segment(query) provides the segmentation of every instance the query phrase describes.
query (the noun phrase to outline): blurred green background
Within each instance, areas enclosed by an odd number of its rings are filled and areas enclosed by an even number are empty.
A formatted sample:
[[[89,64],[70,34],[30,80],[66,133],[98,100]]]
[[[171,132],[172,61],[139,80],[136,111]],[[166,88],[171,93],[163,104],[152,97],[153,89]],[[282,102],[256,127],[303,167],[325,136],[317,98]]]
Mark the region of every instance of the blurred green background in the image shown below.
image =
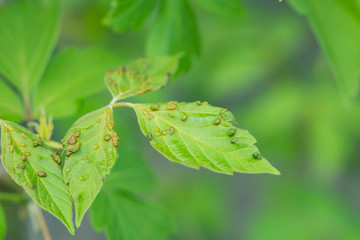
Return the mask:
[[[236,174],[232,176],[219,175],[204,169],[197,171],[168,161],[151,147],[138,128],[135,114],[129,109],[116,110],[117,131],[124,142],[119,148],[120,158],[138,157],[131,154],[121,155],[128,148],[141,149],[141,153],[157,179],[155,192],[147,195],[166,207],[175,220],[176,230],[171,239],[184,239],[205,240],[218,239],[273,240],[304,239],[315,240],[360,239],[360,171],[360,126],[360,112],[358,98],[350,104],[345,103],[327,59],[306,18],[293,10],[285,0],[281,3],[275,0],[244,0],[241,13],[230,16],[203,11],[194,1],[189,1],[198,22],[200,49],[200,55],[192,58],[191,64],[162,90],[130,99],[135,102],[196,101],[208,101],[213,105],[225,107],[233,112],[241,128],[248,129],[256,138],[263,155],[281,172],[282,176]],[[118,65],[145,55],[145,38],[153,28],[151,21],[147,22],[137,31],[115,32],[101,23],[109,7],[108,0],[75,1],[67,0],[64,7],[62,27],[56,52],[69,45],[81,48],[92,46],[107,48],[116,57]],[[55,120],[55,139],[59,141],[72,123],[83,114],[107,104],[110,100],[110,95],[104,91],[78,101],[73,113]],[[88,219],[72,238],[64,227],[50,215],[46,215],[54,239],[105,239],[104,233],[97,233],[92,229]],[[17,205],[6,203],[4,207],[8,221],[8,239],[38,239],[42,236],[35,233],[29,221],[22,222],[28,229],[19,233],[16,225]]]

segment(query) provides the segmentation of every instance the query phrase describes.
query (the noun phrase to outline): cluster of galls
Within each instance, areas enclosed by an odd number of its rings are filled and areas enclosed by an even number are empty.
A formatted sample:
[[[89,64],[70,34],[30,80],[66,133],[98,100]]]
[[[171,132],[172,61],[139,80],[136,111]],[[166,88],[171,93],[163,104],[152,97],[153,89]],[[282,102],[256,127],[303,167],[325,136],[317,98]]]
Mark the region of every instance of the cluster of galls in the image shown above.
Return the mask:
[[[215,118],[214,123],[212,124],[217,125],[221,124],[222,120],[226,118],[225,114],[228,110],[225,108],[219,112],[219,116]],[[234,137],[238,129],[234,128],[230,128],[228,131],[228,136],[233,138],[230,139],[231,144],[235,144],[240,140],[236,137]],[[164,130],[160,131],[158,127],[155,132],[155,136],[161,136],[166,135],[169,131],[169,135],[172,135],[174,133],[175,129],[171,127],[169,130]],[[171,101],[173,102],[168,102],[166,106],[165,105],[165,110],[176,110],[180,110],[180,108],[177,103],[178,102]],[[153,111],[157,111],[162,107],[158,104],[154,104],[150,106],[150,110]],[[256,152],[252,155],[254,159],[261,160],[262,158],[261,154],[257,152]],[[151,120],[154,116],[148,111],[143,111],[144,114],[148,116],[149,120]],[[209,103],[207,102],[196,101],[195,104],[199,106],[206,105]],[[184,114],[181,118],[182,121],[186,121],[188,117],[188,115]],[[173,118],[175,117],[175,114],[170,111],[168,111],[168,115]],[[148,135],[149,140],[151,141],[153,140],[152,133],[149,132]]]
[[[116,132],[114,132],[113,135],[108,134],[104,136],[104,140],[106,141],[110,141],[111,140],[114,147],[118,147],[119,138]]]
[[[67,143],[69,144],[69,147],[67,151],[66,152],[66,156],[68,157],[73,153],[77,152],[80,148],[80,144],[81,143],[77,142],[77,137],[78,139],[81,135],[81,133],[80,131],[76,131],[69,139]]]
[[[173,135],[175,131],[175,128],[171,127],[169,129],[159,130],[161,129],[157,127],[155,132],[155,136],[164,136],[168,134],[171,135]],[[151,141],[153,140],[152,133],[149,132],[148,135],[149,140]]]
[[[22,170],[24,170],[26,167],[26,163],[31,155],[29,152],[22,151],[21,147],[22,148],[25,148],[27,145],[24,143],[17,143],[17,145],[20,149],[20,153],[21,151],[22,155],[20,155],[20,161],[21,161],[17,166],[16,168]],[[13,153],[15,149],[14,146],[13,140],[11,139],[8,140],[9,149],[9,153]],[[39,140],[34,140],[32,145],[34,146],[32,147],[37,147],[42,146],[42,142]],[[42,171],[38,171],[37,174],[37,176],[42,178],[47,176],[46,172]],[[4,132],[7,133],[12,131],[14,130],[10,127],[6,128],[5,126],[4,128]],[[21,133],[22,138],[25,140],[29,139],[28,138],[25,133]],[[31,190],[35,189],[35,185],[34,183],[30,183],[29,186]],[[11,174],[15,173],[15,169],[14,168],[10,168],[9,171]]]
[[[127,71],[126,66],[122,66],[117,69],[117,70],[110,72],[107,73],[105,77],[110,79],[111,75],[115,75],[109,83],[111,86],[119,90],[121,90],[122,86],[118,86],[121,82],[122,81],[117,81],[113,78],[124,77],[131,81],[137,80],[140,83],[141,89],[136,92],[138,94],[143,94],[151,90],[150,86],[151,86],[150,82],[148,81],[151,77],[147,76],[145,72],[139,73],[140,72],[136,69],[132,71]]]
[[[58,164],[59,165],[61,165],[61,159],[59,155],[58,156],[58,152],[55,152],[51,154],[51,156],[54,162]]]

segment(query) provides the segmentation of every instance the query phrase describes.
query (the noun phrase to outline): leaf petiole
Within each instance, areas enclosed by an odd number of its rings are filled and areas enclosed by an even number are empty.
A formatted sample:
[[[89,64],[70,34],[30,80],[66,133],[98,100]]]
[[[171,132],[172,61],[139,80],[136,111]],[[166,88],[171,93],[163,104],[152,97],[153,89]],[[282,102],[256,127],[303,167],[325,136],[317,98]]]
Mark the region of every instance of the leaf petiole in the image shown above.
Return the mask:
[[[126,102],[118,102],[120,103],[116,103],[112,105],[114,108],[119,107],[133,107],[134,104]]]

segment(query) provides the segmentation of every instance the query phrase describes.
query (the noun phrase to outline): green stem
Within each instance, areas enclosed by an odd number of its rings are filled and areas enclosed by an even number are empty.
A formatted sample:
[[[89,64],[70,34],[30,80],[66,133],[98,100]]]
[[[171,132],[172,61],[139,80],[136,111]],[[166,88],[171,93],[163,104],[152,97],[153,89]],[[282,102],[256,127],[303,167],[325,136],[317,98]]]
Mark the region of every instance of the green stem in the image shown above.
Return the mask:
[[[34,118],[32,111],[31,105],[30,94],[28,92],[24,92],[23,94],[23,98],[25,110],[25,116],[26,122],[31,122],[35,119]]]
[[[0,201],[17,202],[18,202],[22,203],[27,201],[26,197],[24,197],[24,196],[20,194],[10,193],[0,193]]]

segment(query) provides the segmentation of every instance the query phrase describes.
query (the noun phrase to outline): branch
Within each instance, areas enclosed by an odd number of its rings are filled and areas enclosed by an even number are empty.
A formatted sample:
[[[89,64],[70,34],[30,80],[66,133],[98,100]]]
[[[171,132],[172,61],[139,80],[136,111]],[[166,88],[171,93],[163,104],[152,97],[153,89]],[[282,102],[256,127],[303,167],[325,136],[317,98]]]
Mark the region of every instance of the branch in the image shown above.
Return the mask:
[[[40,224],[43,235],[45,240],[52,240],[47,224],[45,219],[41,208],[37,206],[38,216],[38,217]]]

